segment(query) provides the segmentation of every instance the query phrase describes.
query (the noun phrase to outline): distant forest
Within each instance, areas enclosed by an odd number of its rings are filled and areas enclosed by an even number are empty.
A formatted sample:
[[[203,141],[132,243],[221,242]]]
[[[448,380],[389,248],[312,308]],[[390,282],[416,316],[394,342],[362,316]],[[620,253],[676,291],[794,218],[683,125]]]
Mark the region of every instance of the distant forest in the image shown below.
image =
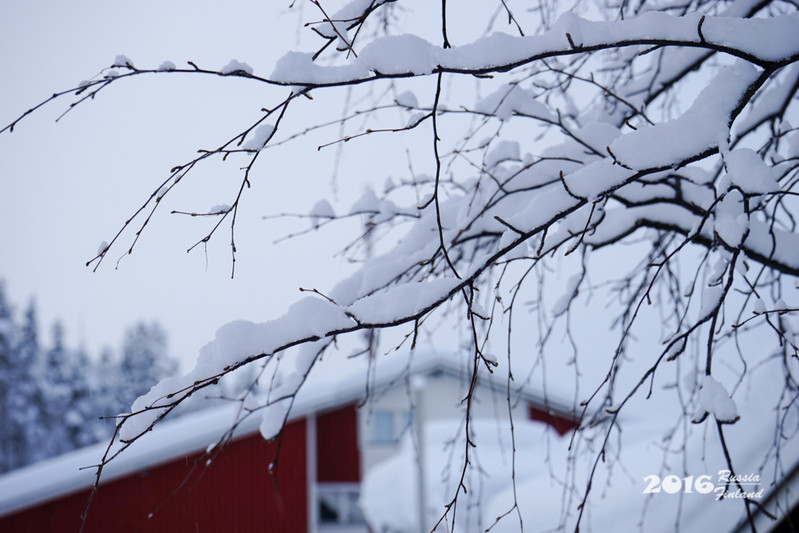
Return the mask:
[[[107,348],[100,354],[87,354],[84,349],[65,346],[65,328],[58,321],[49,328],[48,342],[42,342],[35,305],[32,301],[20,316],[7,298],[4,284],[0,280],[0,422],[0,472],[5,472],[109,438],[115,427],[115,415],[128,411],[132,402],[158,381],[177,370],[177,359],[168,354],[166,333],[158,323],[139,323],[128,328],[118,350]]]

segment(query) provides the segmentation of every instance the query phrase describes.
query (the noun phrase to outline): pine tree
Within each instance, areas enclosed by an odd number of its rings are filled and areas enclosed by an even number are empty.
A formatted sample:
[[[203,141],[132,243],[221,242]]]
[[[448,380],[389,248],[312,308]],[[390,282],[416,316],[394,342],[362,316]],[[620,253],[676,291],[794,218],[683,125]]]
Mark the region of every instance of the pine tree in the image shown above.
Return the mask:
[[[36,365],[40,355],[40,350],[38,338],[38,324],[35,305],[32,301],[26,311],[23,323],[20,328],[14,351],[13,382],[12,387],[14,391],[9,403],[10,408],[9,423],[18,436],[15,460],[15,466],[20,466],[32,462],[32,452],[35,448],[36,443],[44,438],[42,427],[43,419],[44,398],[36,380]]]
[[[149,324],[141,322],[127,330],[122,351],[122,359],[119,366],[121,378],[118,397],[127,412],[134,400],[149,389],[163,378],[174,373],[176,366],[176,361],[168,356],[167,337],[161,326],[154,322]]]
[[[13,377],[12,373],[14,356],[13,351],[14,340],[16,329],[12,319],[11,311],[6,299],[4,285],[0,282],[0,420],[8,422],[10,413],[10,400],[13,395]],[[0,471],[6,471],[13,467],[15,460],[15,440],[17,436],[12,427],[8,427],[0,433]]]
[[[68,354],[67,369],[69,380],[72,385],[69,408],[66,420],[67,430],[72,447],[78,448],[93,444],[110,435],[108,428],[100,421],[100,417],[107,407],[97,401],[100,398],[95,396],[90,377],[92,373],[92,363],[83,348]]]
[[[125,405],[121,400],[119,391],[122,379],[118,359],[111,348],[106,347],[101,352],[99,360],[92,366],[89,383],[95,404],[99,406],[98,416],[105,418],[101,421],[102,433],[110,435],[116,423],[115,416],[128,410],[130,405]]]
[[[61,454],[73,448],[68,428],[71,415],[70,411],[72,392],[71,373],[68,368],[68,353],[64,343],[64,328],[60,322],[55,322],[52,331],[52,347],[45,352],[41,364],[39,385],[44,397],[43,426],[47,433],[46,438],[35,447],[34,452],[35,459],[39,460]]]
[[[35,302],[30,303],[20,324],[15,320],[12,308],[6,298],[4,286],[0,281],[0,420],[4,428],[0,432],[0,473],[101,441],[112,434],[115,423],[113,419],[101,420],[128,411],[133,401],[163,377],[175,372],[177,361],[167,356],[167,337],[160,325],[140,323],[126,331],[121,358],[107,348],[95,362],[83,349],[74,350],[66,346],[64,326],[59,322],[53,325],[51,346],[45,350],[40,346]]]

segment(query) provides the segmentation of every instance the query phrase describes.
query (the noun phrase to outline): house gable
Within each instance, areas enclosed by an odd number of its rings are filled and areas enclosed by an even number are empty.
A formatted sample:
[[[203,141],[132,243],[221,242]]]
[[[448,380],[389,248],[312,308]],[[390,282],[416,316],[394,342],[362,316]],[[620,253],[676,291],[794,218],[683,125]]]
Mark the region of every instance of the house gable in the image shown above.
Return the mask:
[[[192,414],[163,424],[112,462],[104,473],[104,481],[92,507],[87,531],[126,531],[120,523],[134,531],[208,531],[322,531],[334,527],[336,531],[366,531],[357,504],[361,479],[370,467],[397,452],[398,438],[415,424],[454,416],[461,408],[469,371],[452,358],[417,355],[412,361],[398,357],[387,359],[364,388],[362,368],[353,367],[351,372],[312,373],[308,386],[297,398],[289,423],[278,441],[265,443],[258,432],[258,416],[243,420],[233,441],[216,454],[208,466],[203,448],[223,436],[237,412],[228,405]],[[91,470],[77,470],[96,461],[106,446],[102,445],[52,461],[62,476],[47,476],[51,465],[43,463],[0,478],[0,493],[23,482],[27,487],[16,496],[0,494],[0,531],[32,531],[77,530],[89,493]],[[513,416],[517,419],[528,417],[545,422],[561,433],[573,427],[567,410],[530,392],[525,386],[513,391]],[[508,409],[507,382],[486,374],[479,379],[472,407],[472,416],[491,417]],[[374,433],[381,410],[391,414],[392,438],[380,440]],[[276,492],[275,481],[268,469],[280,442]],[[347,360],[344,367],[358,362]]]

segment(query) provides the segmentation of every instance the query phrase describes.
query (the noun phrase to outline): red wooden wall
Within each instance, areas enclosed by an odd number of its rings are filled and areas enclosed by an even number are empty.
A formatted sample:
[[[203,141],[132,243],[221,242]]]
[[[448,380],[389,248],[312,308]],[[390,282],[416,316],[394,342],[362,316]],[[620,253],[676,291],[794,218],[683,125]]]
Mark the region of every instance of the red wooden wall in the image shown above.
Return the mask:
[[[226,447],[206,469],[201,454],[184,458],[104,484],[96,496],[87,521],[86,533],[125,532],[237,532],[252,531],[275,532],[307,532],[307,475],[305,419],[290,423],[284,431],[277,471],[279,485],[277,490],[268,466],[275,456],[276,442],[266,443],[259,434],[237,440]],[[88,492],[79,492],[0,519],[0,531],[8,533],[78,532],[80,525],[80,516],[88,497]],[[198,466],[192,473],[192,467],[198,458]]]
[[[560,416],[554,414],[550,414],[535,406],[529,406],[529,419],[543,422],[551,426],[561,435],[571,431],[576,427],[576,423],[571,419]]]
[[[317,427],[316,445],[317,455],[317,482],[360,482],[360,454],[358,438],[358,414],[357,407],[353,404],[318,416],[316,421]]]

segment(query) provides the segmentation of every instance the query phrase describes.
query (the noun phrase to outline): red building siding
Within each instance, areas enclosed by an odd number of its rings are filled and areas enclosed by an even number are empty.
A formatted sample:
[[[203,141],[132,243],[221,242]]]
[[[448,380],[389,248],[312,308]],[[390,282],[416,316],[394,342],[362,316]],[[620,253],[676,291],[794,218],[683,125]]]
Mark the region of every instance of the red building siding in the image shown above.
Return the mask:
[[[317,482],[360,482],[360,452],[358,438],[358,414],[356,406],[353,404],[318,416],[316,421],[317,427],[316,448],[317,452]]]
[[[202,453],[187,457],[104,484],[96,496],[87,521],[86,533],[121,532],[236,532],[253,531],[276,532],[307,532],[307,475],[305,419],[290,424],[285,428],[277,469],[278,487],[269,471],[269,465],[275,456],[276,442],[268,443],[258,434],[234,441],[221,451],[206,468]],[[80,526],[80,516],[88,497],[88,490],[70,495],[0,519],[0,531],[27,533],[62,531],[77,532]],[[192,471],[192,466],[199,460],[198,466]]]
[[[557,431],[560,436],[575,429],[576,423],[571,419],[553,414],[548,413],[541,409],[535,406],[529,406],[529,419],[543,422],[553,427]]]

